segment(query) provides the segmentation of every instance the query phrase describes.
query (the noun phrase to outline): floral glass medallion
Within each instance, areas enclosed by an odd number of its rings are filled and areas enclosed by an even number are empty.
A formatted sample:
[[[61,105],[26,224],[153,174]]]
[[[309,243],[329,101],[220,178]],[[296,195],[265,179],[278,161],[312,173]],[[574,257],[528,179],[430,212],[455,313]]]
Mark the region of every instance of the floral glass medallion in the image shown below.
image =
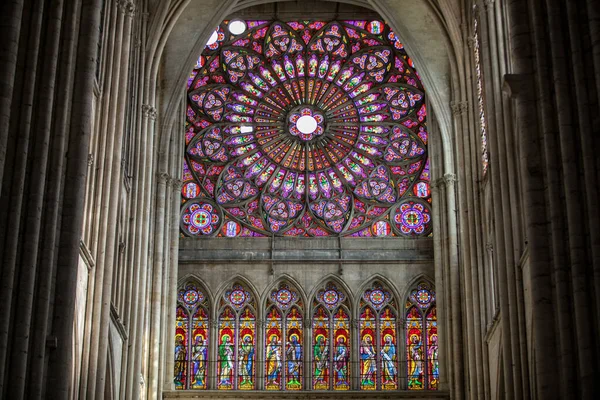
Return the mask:
[[[188,80],[188,96],[183,175],[181,230],[186,236],[346,236],[369,237],[400,236],[428,236],[432,231],[425,95],[418,73],[395,33],[382,21],[236,21],[235,28],[225,21],[216,30],[216,39],[205,47]]]

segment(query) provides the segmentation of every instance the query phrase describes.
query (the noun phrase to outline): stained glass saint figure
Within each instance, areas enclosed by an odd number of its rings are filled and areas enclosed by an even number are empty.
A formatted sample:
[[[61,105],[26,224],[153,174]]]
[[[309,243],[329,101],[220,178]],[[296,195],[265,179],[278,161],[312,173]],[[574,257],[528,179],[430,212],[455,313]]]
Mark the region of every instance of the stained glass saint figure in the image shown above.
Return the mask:
[[[349,385],[348,370],[348,365],[349,355],[348,348],[345,341],[344,337],[340,336],[337,343],[335,348],[334,363],[335,377],[336,381],[336,385]]]
[[[253,388],[253,366],[255,350],[252,338],[250,335],[245,335],[241,344],[240,345],[238,353],[239,361],[239,374],[241,378],[240,389],[249,389]]]
[[[385,343],[381,350],[382,367],[383,379],[383,385],[395,385],[397,373],[396,365],[396,347],[393,342],[393,339],[391,335],[386,335],[384,338]]]
[[[181,336],[176,336],[175,351],[175,376],[174,380],[176,385],[182,386],[185,381],[186,365],[186,347]]]
[[[293,334],[290,338],[292,342],[288,342],[287,347],[286,354],[288,366],[288,381],[287,385],[290,386],[300,385],[300,368],[302,360],[302,346],[298,339],[298,335]]]
[[[325,381],[326,377],[326,373],[328,369],[329,353],[329,347],[327,341],[323,335],[319,335],[316,339],[316,343],[314,349],[313,359],[315,364],[314,376],[315,382],[315,388],[322,387],[329,387],[328,383]]]
[[[274,385],[279,385],[281,374],[282,362],[281,345],[276,335],[271,335],[269,343],[266,350],[267,378],[267,385],[271,384]]]
[[[368,334],[363,340],[361,344],[360,351],[360,355],[362,362],[362,369],[361,374],[362,380],[361,384],[366,387],[370,386],[374,387],[375,385],[376,361],[375,357],[376,353],[373,344],[372,339]]]
[[[192,348],[192,381],[191,383],[193,388],[205,388],[205,376],[207,361],[207,345],[206,341],[201,335],[197,335]]]
[[[233,365],[234,351],[229,336],[226,335],[222,337],[223,343],[219,347],[220,366],[219,371],[219,386],[226,386],[231,387],[232,385],[231,377],[234,364]]]

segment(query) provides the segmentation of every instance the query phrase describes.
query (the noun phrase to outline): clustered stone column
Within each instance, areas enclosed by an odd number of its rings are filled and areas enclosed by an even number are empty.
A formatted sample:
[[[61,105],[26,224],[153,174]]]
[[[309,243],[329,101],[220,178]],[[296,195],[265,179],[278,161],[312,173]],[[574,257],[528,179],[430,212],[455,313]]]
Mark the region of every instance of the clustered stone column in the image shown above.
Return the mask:
[[[71,377],[74,305],[80,242],[82,230],[85,181],[93,112],[93,88],[95,77],[99,31],[101,0],[80,2],[56,1],[48,2],[19,0],[0,4],[0,80],[2,87],[0,91],[0,257],[0,397],[13,399],[28,398],[68,398]]]
[[[564,2],[556,0],[505,2],[488,0],[464,11],[467,22],[463,26],[464,71],[459,73],[464,89],[456,103],[468,102],[467,119],[461,118],[457,131],[457,147],[460,158],[458,185],[461,269],[465,332],[465,358],[471,366],[464,378],[466,397],[480,399],[500,390],[509,398],[594,398],[598,393],[600,342],[600,242],[598,202],[600,60],[599,4],[593,1]],[[490,166],[484,175],[481,165],[480,113],[477,94],[477,76],[475,72],[473,20],[477,21]],[[500,353],[502,369],[496,377],[490,377],[490,352],[484,345],[497,321],[501,330]],[[498,290],[498,315],[491,315],[484,300],[493,295],[495,284]],[[490,378],[502,383],[502,388],[491,386]]]

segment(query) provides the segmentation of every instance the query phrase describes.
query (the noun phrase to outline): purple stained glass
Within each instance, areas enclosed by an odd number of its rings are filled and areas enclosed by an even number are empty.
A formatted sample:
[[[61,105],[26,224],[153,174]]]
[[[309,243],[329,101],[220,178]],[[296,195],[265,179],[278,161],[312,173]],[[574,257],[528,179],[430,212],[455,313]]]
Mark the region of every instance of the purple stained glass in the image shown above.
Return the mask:
[[[419,76],[398,37],[384,22],[377,20],[351,21],[245,21],[246,32],[234,35],[228,30],[227,21],[220,25],[198,59],[189,78],[185,134],[186,142],[181,231],[188,236],[422,236],[431,233],[430,206],[425,95]],[[378,222],[368,213],[374,207],[378,209]],[[360,201],[368,204],[364,212],[357,205]],[[399,210],[406,204],[411,204],[411,210]]]

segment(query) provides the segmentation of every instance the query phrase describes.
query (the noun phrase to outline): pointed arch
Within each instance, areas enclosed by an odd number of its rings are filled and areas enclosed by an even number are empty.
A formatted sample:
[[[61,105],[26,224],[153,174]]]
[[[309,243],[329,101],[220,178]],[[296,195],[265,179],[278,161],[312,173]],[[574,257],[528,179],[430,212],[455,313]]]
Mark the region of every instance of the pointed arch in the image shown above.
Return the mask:
[[[357,301],[359,328],[358,335],[360,362],[359,360],[360,378],[360,390],[397,390],[399,386],[398,377],[398,331],[397,327],[398,315],[398,310],[401,304],[388,285],[382,277],[374,277],[362,288],[360,296]]]
[[[435,288],[435,280],[428,275],[424,273],[420,273],[407,282],[407,283],[401,290],[399,299],[407,299],[409,296],[411,291],[414,290],[419,283],[424,283],[428,284],[431,288]]]
[[[204,282],[204,280],[194,273],[190,273],[178,278],[177,283],[177,287],[181,288],[189,283],[197,285],[200,290],[204,293],[207,299],[209,304],[214,304],[214,298],[215,300],[214,294],[210,289],[208,285]],[[211,314],[214,310],[210,309]]]
[[[179,280],[176,312],[174,367],[174,381],[176,389],[207,389],[208,369],[208,355],[210,335],[211,301],[205,285],[199,278],[188,276]]]
[[[343,280],[337,275],[330,273],[320,279],[314,286],[308,295],[308,298],[313,306],[313,301],[318,291],[325,286],[328,282],[332,281],[341,289],[342,289],[347,298],[349,307],[354,304],[354,296],[353,292],[344,280]]]
[[[215,299],[215,303],[217,310],[223,305],[220,300],[222,299],[228,289],[229,289],[236,283],[240,284],[246,288],[252,296],[253,302],[253,308],[255,312],[259,312],[259,292],[255,285],[247,278],[240,274],[236,274],[221,284],[216,291]]]
[[[261,307],[267,303],[270,295],[273,290],[279,286],[282,282],[287,283],[295,289],[300,297],[300,299],[304,305],[305,309],[309,304],[310,294],[306,293],[303,287],[298,280],[289,274],[283,273],[277,277],[277,279],[270,283],[262,293],[260,301]]]
[[[217,336],[216,341],[218,347],[217,356],[217,390],[229,390],[233,389],[248,390],[256,389],[256,358],[258,307],[258,301],[257,292],[247,280],[240,276],[235,276],[223,284],[219,291],[218,304]]]
[[[425,280],[415,280],[407,295],[404,309],[405,323],[405,331],[404,335],[406,348],[407,388],[411,390],[437,390],[439,379],[438,346],[438,338],[435,289],[433,285]]]
[[[351,332],[352,300],[349,289],[347,289],[345,283],[335,276],[330,275],[324,278],[316,287],[311,298],[312,306],[312,333],[313,361],[312,365],[313,373],[312,388],[316,390],[349,390],[351,385],[350,378]]]
[[[359,318],[360,310],[360,303],[364,292],[378,282],[388,289],[396,300],[403,298],[402,293],[398,289],[396,285],[389,279],[385,276],[379,273],[375,273],[362,283],[358,290],[353,303],[354,309],[356,309],[355,318]]]
[[[304,345],[303,340],[305,335],[304,328],[304,317],[306,308],[306,302],[298,286],[289,279],[282,277],[271,284],[265,294],[263,305],[266,311],[265,318],[264,351],[264,384],[266,390],[303,390],[303,353]]]

